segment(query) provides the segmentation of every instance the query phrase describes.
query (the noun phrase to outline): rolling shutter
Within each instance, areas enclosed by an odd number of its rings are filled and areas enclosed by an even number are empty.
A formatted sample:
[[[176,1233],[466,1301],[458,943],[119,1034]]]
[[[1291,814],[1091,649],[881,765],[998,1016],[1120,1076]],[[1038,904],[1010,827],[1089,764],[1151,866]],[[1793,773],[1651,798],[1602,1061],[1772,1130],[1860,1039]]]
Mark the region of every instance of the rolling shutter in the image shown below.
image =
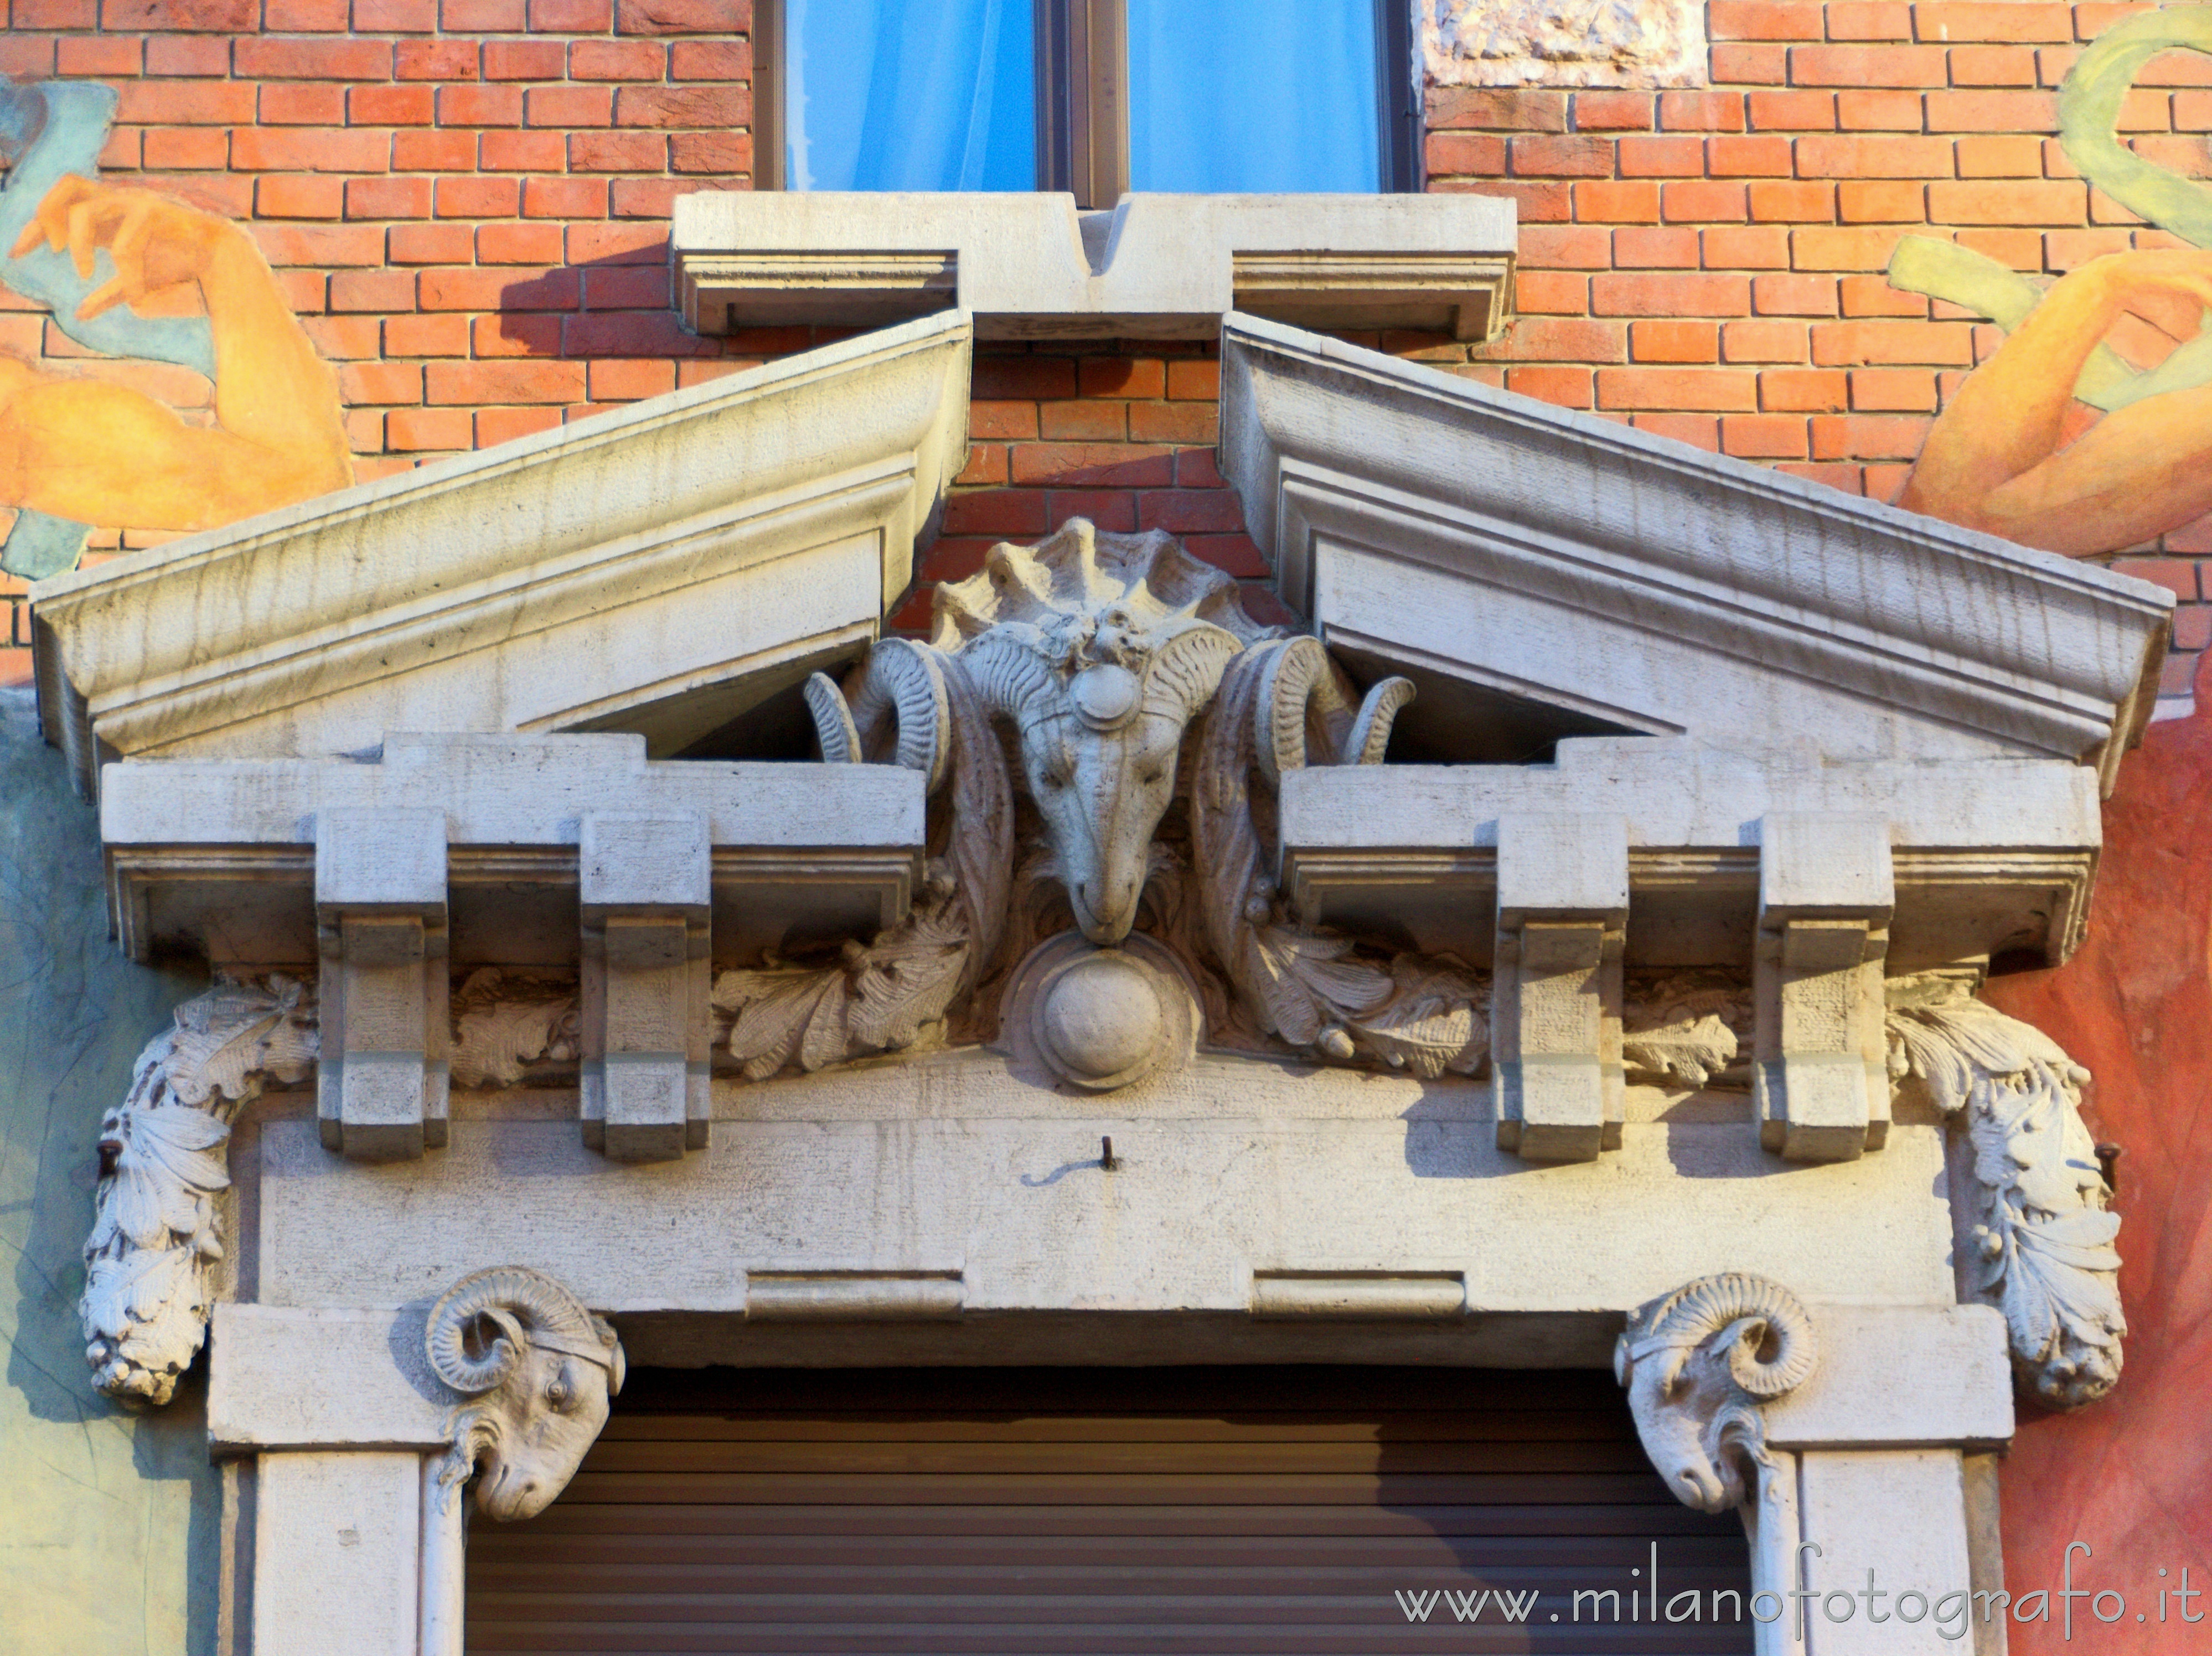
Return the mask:
[[[1611,1377],[1594,1373],[1332,1368],[1133,1369],[639,1372],[568,1492],[542,1517],[521,1526],[471,1525],[466,1644],[471,1653],[1264,1653],[1266,1656],[1406,1651],[1749,1652],[1753,1623],[1727,1613],[1749,1594],[1747,1549],[1739,1523],[1684,1509],[1652,1474]],[[1685,1620],[1652,1622],[1647,1583],[1656,1545],[1662,1593]],[[1496,1601],[1498,1592],[1537,1595],[1517,1623]]]

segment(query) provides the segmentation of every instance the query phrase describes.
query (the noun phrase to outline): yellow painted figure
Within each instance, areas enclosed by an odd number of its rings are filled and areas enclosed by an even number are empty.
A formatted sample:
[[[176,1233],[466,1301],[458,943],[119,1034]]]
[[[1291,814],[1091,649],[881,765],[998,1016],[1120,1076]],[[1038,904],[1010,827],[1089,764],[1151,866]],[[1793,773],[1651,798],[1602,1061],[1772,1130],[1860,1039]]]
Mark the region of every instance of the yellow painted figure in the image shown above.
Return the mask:
[[[193,427],[151,396],[104,380],[61,376],[0,355],[0,504],[120,529],[188,531],[214,527],[349,484],[353,476],[335,379],[301,328],[259,250],[241,227],[161,194],[69,176],[48,191],[9,256],[15,258],[41,248],[68,253],[81,279],[92,280],[96,254],[105,251],[116,272],[76,306],[76,317],[88,321],[119,306],[163,316],[204,310],[214,339],[214,428]]]

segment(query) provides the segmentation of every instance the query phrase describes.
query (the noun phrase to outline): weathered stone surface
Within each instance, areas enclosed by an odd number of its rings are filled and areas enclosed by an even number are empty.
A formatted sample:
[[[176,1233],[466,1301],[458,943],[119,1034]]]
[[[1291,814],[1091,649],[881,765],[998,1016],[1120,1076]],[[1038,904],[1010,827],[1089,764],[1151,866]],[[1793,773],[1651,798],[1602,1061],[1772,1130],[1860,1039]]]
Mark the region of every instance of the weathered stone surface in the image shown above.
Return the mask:
[[[1444,86],[1608,88],[1686,87],[1704,84],[1705,70],[1705,5],[1698,0],[1431,0],[1418,6],[1423,64],[1430,83]]]

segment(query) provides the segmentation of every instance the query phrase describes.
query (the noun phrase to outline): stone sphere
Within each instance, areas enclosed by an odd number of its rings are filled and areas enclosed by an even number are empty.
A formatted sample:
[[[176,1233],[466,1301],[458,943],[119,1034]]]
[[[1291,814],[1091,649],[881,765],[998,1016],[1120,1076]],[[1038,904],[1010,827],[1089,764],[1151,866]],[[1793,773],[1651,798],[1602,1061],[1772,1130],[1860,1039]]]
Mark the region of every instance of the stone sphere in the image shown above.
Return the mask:
[[[1048,987],[1042,1010],[1042,1031],[1053,1052],[1076,1075],[1091,1080],[1103,1080],[1144,1065],[1165,1035],[1165,1019],[1158,992],[1146,970],[1117,954],[1100,954],[1070,967]]]

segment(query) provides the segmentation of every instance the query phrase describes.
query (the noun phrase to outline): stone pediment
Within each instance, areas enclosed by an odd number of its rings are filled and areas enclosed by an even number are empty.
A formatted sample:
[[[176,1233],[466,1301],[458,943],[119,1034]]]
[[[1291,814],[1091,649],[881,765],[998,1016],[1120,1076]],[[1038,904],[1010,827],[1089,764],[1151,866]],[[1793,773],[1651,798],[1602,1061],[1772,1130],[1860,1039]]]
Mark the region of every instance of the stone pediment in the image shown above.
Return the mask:
[[[655,755],[674,753],[812,670],[861,651],[911,579],[913,552],[964,459],[970,328],[957,313],[883,331],[454,460],[372,482],[38,584],[33,593],[41,707],[49,740],[68,750],[88,792],[101,759],[143,756],[314,757],[373,753],[390,731],[526,732],[617,729],[645,734]]]
[[[1223,328],[1222,469],[1242,495],[1249,531],[1274,562],[1282,596],[1361,677],[1404,673],[1420,688],[1403,731],[1422,750],[1443,758],[1523,760],[1561,735],[1637,732],[1727,747],[1800,745],[1827,757],[1856,759],[2059,758],[2095,766],[2105,788],[2151,713],[2172,597],[2146,583],[1257,318],[1235,315]]]

